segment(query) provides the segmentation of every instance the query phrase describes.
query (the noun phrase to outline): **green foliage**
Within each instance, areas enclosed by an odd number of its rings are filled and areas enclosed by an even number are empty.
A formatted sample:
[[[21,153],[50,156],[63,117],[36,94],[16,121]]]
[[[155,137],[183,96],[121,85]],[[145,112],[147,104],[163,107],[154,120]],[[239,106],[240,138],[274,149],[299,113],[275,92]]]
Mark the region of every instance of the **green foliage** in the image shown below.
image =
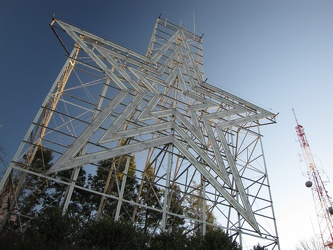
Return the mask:
[[[0,243],[1,249],[19,250],[23,249],[26,250],[43,249],[47,249],[47,246],[42,242],[38,240],[32,239],[25,237],[20,233],[12,231],[2,231],[0,235]]]
[[[123,202],[120,211],[120,221],[115,221],[115,216],[118,200],[109,198],[101,201],[101,197],[85,190],[74,188],[68,210],[69,212],[63,215],[61,209],[67,189],[67,185],[28,174],[20,203],[21,214],[27,214],[34,219],[25,221],[27,226],[25,232],[16,234],[9,231],[1,234],[0,243],[10,241],[10,249],[147,249],[173,249],[198,249],[208,250],[212,249],[229,250],[240,250],[238,244],[230,239],[226,233],[207,224],[206,235],[202,236],[201,224],[197,222],[189,227],[193,232],[184,236],[185,219],[174,215],[167,215],[165,224],[166,232],[159,232],[162,214],[153,208],[161,209],[165,205],[172,214],[183,215],[196,219],[201,219],[205,210],[206,223],[215,223],[215,218],[210,206],[203,202],[201,185],[195,185],[187,199],[183,196],[179,186],[175,184],[170,186],[167,194],[157,184],[155,178],[155,168],[149,165],[143,173],[141,185],[139,186],[135,177],[136,172],[135,159],[131,157],[128,172],[124,172],[128,156],[122,156],[100,162],[95,176],[88,176],[82,168],[74,184],[118,197],[124,187],[123,199],[131,201],[139,201],[143,206],[137,208],[129,202]],[[36,153],[31,165],[32,169],[37,172],[51,168],[52,152],[40,149]],[[71,180],[74,170],[60,171],[55,177],[62,180]],[[95,222],[97,211],[102,211],[98,218]],[[122,184],[126,177],[126,186]],[[168,195],[168,199],[164,199],[164,195]],[[44,206],[49,208],[41,210]],[[18,240],[12,240],[15,236]],[[164,204],[167,200],[168,204]]]
[[[34,216],[37,210],[37,206],[46,202],[46,197],[48,197],[49,181],[40,178],[34,175],[28,175],[25,180],[23,194],[19,202],[20,212],[25,215]],[[35,156],[31,163],[30,167],[34,172],[47,171],[51,166],[51,162],[53,158],[52,152],[48,150],[44,150],[39,148],[36,152]],[[28,158],[27,156],[24,158]]]
[[[185,235],[178,231],[172,231],[170,232],[165,232],[158,235],[157,235],[151,239],[150,245],[150,249],[161,249],[159,250],[166,249],[179,250],[186,249],[188,248],[190,239],[188,239]]]
[[[91,222],[87,224],[80,235],[79,246],[97,249],[145,249],[145,236],[132,225],[124,222],[118,222],[106,217],[105,217],[100,220],[95,222]]]
[[[22,193],[19,199],[17,209],[18,209],[17,213],[27,216],[32,217],[36,216],[42,207],[60,207],[64,201],[63,197],[64,197],[67,189],[67,185],[56,181],[47,180],[47,179],[33,175],[26,175],[24,181]],[[88,217],[90,216],[90,212],[91,198],[92,194],[80,189],[74,189],[69,206],[68,210],[80,215]],[[48,170],[52,165],[53,156],[51,151],[38,148],[30,165],[31,170],[35,172],[42,172]],[[53,176],[54,178],[65,181],[72,179],[73,170],[68,170],[66,171],[62,171]],[[86,182],[86,173],[82,168],[75,183],[75,184],[84,187]],[[21,217],[21,223],[25,223],[27,217]],[[26,156],[24,157],[27,159],[30,157]]]
[[[155,168],[149,165],[145,170],[142,176],[143,180],[139,189],[141,191],[140,202],[144,205],[151,207],[158,208],[162,208],[161,200],[163,195],[163,191],[155,184]],[[142,207],[137,214],[138,218],[138,222],[143,229],[146,234],[154,232],[157,226],[160,221],[162,216],[160,212],[147,208]]]
[[[3,229],[0,235],[0,243],[1,249],[9,249],[13,250],[20,249],[28,250],[41,249],[75,249],[74,244],[78,237],[77,233],[79,230],[77,220],[68,214],[63,215],[59,208],[49,208],[44,210],[31,220],[25,230],[20,232]]]
[[[92,216],[90,215],[92,214],[94,209],[94,205],[92,201],[95,195],[85,190],[77,188],[75,188],[73,192],[71,197],[71,201],[68,207],[68,211],[71,213],[78,215],[79,219],[84,223],[90,220]],[[85,170],[81,169],[77,179],[75,184],[83,187],[87,187],[87,175]],[[54,190],[58,190],[63,192],[67,188],[62,184],[57,184],[57,188]],[[70,172],[68,171],[63,173],[62,172],[62,177],[65,178],[69,179],[70,177]],[[63,175],[68,174],[67,177]]]
[[[57,208],[48,208],[44,210],[36,217],[31,220],[29,224],[24,233],[25,237],[29,239],[34,239],[38,242],[51,246],[68,245],[73,245],[77,237],[76,233],[77,233],[79,229],[77,219],[67,213],[63,215],[61,209],[56,207]]]
[[[170,249],[175,250],[189,249],[194,250],[239,250],[241,249],[238,243],[232,240],[226,233],[219,229],[215,229],[207,232],[204,236],[200,235],[195,235],[188,237],[179,231],[174,231],[162,233],[152,238],[150,245],[150,249],[155,249],[166,250]]]
[[[222,230],[212,230],[207,232],[205,236],[197,235],[187,236],[180,230],[173,229],[168,232],[158,234],[153,237],[149,234],[145,234],[131,224],[123,221],[114,221],[112,218],[106,217],[94,222],[92,221],[79,228],[76,218],[68,214],[62,215],[61,210],[57,208],[51,208],[45,210],[32,220],[24,233],[18,233],[11,231],[1,232],[0,237],[0,245],[4,249],[29,249],[98,249],[102,250],[107,249],[138,249],[179,250],[183,249],[200,250],[240,250],[239,245],[226,235]]]
[[[238,243],[228,236],[225,232],[220,229],[215,229],[207,232],[204,236],[198,235],[194,235],[194,236],[190,238],[190,243],[189,241],[188,249],[199,250],[241,250],[241,249]]]
[[[206,222],[209,223],[213,224],[214,223],[216,219],[213,213],[209,204],[205,204],[205,201],[201,198],[202,196],[202,189],[201,185],[194,183],[194,185],[191,191],[191,195],[186,196],[186,206],[184,209],[184,211],[187,217],[195,219],[200,219],[202,216],[204,212],[203,213],[203,208],[205,208],[205,214]],[[193,229],[194,234],[201,234],[202,232],[201,224],[197,222],[194,222]],[[206,231],[214,230],[214,227],[210,225],[206,225]]]
[[[267,248],[266,249],[263,245],[262,247],[259,243],[257,245],[253,247],[253,250],[266,250]]]
[[[174,185],[170,190],[169,192],[169,196],[170,202],[169,211],[176,214],[183,215],[184,213],[184,209],[183,200],[181,194],[180,189],[178,185]],[[168,215],[166,223],[166,227],[168,230],[172,229],[172,230],[176,229],[181,230],[185,222],[185,219],[180,217],[174,216],[172,216]]]
[[[115,196],[119,196],[122,184],[125,174],[125,168],[128,156],[123,156],[99,162],[97,172],[95,176],[90,176],[88,179],[89,183],[88,186],[92,189],[103,193],[110,194]],[[135,178],[136,168],[135,162],[135,158],[131,157],[130,159],[128,172],[126,176],[126,184],[124,189],[123,198],[131,201],[135,201],[137,196],[137,182]],[[96,212],[100,208],[102,208],[102,215],[114,217],[117,205],[117,201],[109,198],[106,199],[104,203],[100,203],[100,196],[92,196],[91,203],[95,208]],[[133,205],[127,203],[123,203],[121,209],[120,214],[128,219],[132,216],[134,210]]]
[[[238,244],[238,243],[230,239],[228,235],[223,231],[219,229],[213,229],[215,230],[210,230],[205,234],[204,239],[204,245],[200,246],[203,247],[200,249],[212,250],[216,249],[223,250],[239,250],[241,249]]]

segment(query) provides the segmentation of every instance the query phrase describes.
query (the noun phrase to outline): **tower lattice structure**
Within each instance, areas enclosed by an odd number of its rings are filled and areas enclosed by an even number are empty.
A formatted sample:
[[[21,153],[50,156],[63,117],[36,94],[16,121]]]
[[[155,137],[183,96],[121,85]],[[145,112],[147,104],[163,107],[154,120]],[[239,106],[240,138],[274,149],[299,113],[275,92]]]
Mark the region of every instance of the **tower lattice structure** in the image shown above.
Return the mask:
[[[11,217],[27,218],[21,210],[24,195],[33,194],[37,197],[46,186],[56,183],[58,188],[49,189],[55,200],[48,203],[57,202],[65,211],[80,203],[77,199],[79,192],[93,195],[95,203],[89,214],[96,219],[105,215],[107,207],[113,207],[111,214],[116,221],[123,217],[139,226],[144,225],[150,215],[157,214],[153,232],[169,230],[181,218],[188,233],[205,233],[209,228],[216,227],[223,229],[244,247],[252,247],[258,243],[270,249],[279,249],[275,216],[259,127],[274,123],[276,115],[254,104],[207,83],[203,74],[203,60],[202,37],[159,17],[156,22],[147,52],[143,55],[120,45],[56,19],[51,22],[51,27],[68,54],[68,58],[38,112],[0,184],[2,199],[1,215],[3,225]],[[90,174],[91,179],[96,178],[103,162],[110,162],[103,170],[107,172],[105,179],[98,180],[98,187],[79,181],[83,171]],[[35,164],[46,152],[52,153],[50,164]],[[126,188],[131,180],[138,184],[134,196]],[[186,206],[175,208],[176,197],[179,204],[192,204],[191,214]],[[130,166],[130,161],[135,161],[135,174]],[[36,180],[33,188],[28,185],[30,179]],[[208,220],[207,214],[214,215],[215,221]]]
[[[311,187],[314,204],[315,207],[320,234],[321,239],[324,246],[331,249],[333,248],[333,222],[332,217],[333,213],[331,197],[329,195],[324,182],[319,171],[316,166],[303,126],[298,123],[295,113],[294,113],[297,125],[295,128],[298,138],[298,140],[302,149],[305,163],[307,168],[307,175],[310,181],[306,182],[306,187]]]

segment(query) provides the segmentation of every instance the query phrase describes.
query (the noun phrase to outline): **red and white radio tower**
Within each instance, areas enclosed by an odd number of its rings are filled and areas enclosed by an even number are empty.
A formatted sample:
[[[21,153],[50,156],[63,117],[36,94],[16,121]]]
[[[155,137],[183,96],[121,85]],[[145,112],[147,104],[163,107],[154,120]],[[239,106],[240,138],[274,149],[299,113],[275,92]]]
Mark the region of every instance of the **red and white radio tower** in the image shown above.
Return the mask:
[[[324,245],[326,247],[333,249],[333,223],[332,219],[333,211],[331,198],[329,196],[321,177],[319,172],[316,167],[310,148],[309,144],[306,137],[303,126],[298,123],[294,110],[293,110],[297,125],[295,128],[298,136],[298,140],[303,151],[305,161],[307,168],[307,173],[309,180],[305,183],[306,187],[311,188],[319,226],[321,238]]]

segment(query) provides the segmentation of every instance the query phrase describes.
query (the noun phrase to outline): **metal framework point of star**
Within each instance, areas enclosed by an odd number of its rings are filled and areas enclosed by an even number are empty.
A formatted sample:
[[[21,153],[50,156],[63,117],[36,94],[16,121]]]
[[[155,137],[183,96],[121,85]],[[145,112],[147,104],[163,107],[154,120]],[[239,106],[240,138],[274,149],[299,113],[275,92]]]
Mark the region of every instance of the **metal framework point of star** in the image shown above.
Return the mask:
[[[206,82],[203,73],[203,60],[202,37],[159,17],[155,25],[148,49],[144,55],[83,30],[57,19],[53,19],[50,25],[60,42],[68,53],[68,58],[41,106],[7,171],[1,181],[1,219],[3,225],[10,217],[24,216],[20,210],[21,197],[28,188],[29,178],[39,179],[35,188],[57,182],[63,191],[57,193],[59,202],[65,212],[76,200],[75,192],[80,191],[92,194],[96,200],[92,214],[96,219],[106,214],[106,206],[114,205],[111,212],[114,219],[126,218],[137,225],[146,223],[141,217],[149,213],[158,215],[153,227],[154,232],[169,230],[176,221],[182,220],[183,226],[188,233],[199,232],[205,234],[209,228],[217,227],[224,230],[238,241],[243,248],[252,247],[258,243],[270,249],[279,249],[277,229],[265,160],[261,141],[260,126],[275,123],[275,114]],[[98,172],[102,162],[111,161],[104,169],[106,179],[98,180],[99,187],[78,181],[83,170],[93,178],[99,178]],[[36,167],[35,161],[40,150],[52,152],[52,162],[46,166]],[[135,195],[128,193],[126,186],[131,181],[137,183]],[[130,174],[130,161],[135,161],[135,173]],[[185,206],[175,209],[174,202],[176,200]],[[208,212],[215,217],[214,222],[207,219]],[[118,164],[121,160],[127,164]],[[191,202],[192,209],[187,208]]]

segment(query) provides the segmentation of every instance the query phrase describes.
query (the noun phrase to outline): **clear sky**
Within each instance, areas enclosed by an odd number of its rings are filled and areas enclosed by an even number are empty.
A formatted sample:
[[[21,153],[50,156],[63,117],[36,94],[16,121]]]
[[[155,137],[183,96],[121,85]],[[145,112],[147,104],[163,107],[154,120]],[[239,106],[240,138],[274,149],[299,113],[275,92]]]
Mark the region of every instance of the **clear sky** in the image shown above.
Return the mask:
[[[135,1],[123,0],[87,1],[8,0],[0,2],[0,123],[0,142],[7,153],[7,160],[10,161],[66,59],[64,50],[48,26],[54,13],[60,19],[90,32],[126,46],[138,52],[145,53],[157,17],[162,13],[162,17],[202,34],[203,32],[205,76],[211,84],[228,91],[278,114],[277,124],[262,128],[264,147],[282,250],[292,250],[300,240],[308,239],[319,233],[310,189],[306,188],[304,184],[307,179],[301,173],[306,170],[299,156],[301,152],[294,128],[296,124],[292,112],[292,107],[296,111],[299,123],[303,125],[318,168],[326,169],[325,180],[333,177],[333,165],[332,150],[333,138],[332,127],[333,121],[332,110],[333,78],[333,0],[327,0],[200,0],[145,0]],[[333,194],[332,183],[327,183],[328,193]]]

